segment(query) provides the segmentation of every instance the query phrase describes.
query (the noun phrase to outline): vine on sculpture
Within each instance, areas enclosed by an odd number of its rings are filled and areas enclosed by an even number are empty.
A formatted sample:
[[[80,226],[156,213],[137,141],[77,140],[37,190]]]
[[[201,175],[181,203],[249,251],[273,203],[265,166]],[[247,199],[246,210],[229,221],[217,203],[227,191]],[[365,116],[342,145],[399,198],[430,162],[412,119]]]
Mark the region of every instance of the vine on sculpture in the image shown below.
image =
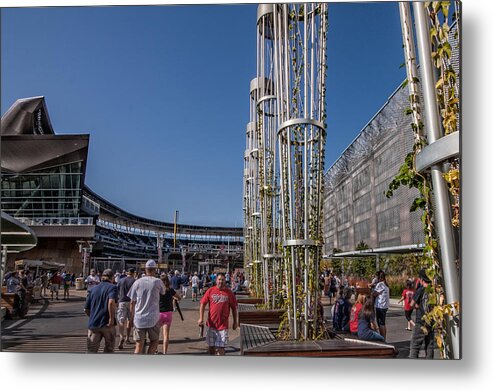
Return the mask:
[[[431,310],[424,316],[424,320],[434,329],[436,342],[442,357],[449,357],[451,344],[447,341],[449,328],[447,322],[457,324],[460,310],[458,301],[446,303],[445,298],[443,265],[439,256],[440,246],[446,245],[438,240],[435,224],[434,207],[432,195],[433,187],[430,171],[419,172],[416,167],[417,156],[427,145],[422,116],[420,89],[420,82],[417,72],[416,55],[414,49],[414,39],[409,5],[400,2],[400,7],[407,75],[407,85],[409,89],[410,108],[406,111],[412,118],[412,128],[415,142],[412,152],[408,154],[398,173],[389,186],[386,197],[391,197],[396,189],[402,185],[417,188],[420,193],[411,206],[411,211],[421,209],[425,244],[423,251],[422,264],[432,282],[428,288]],[[459,101],[458,76],[452,64],[452,49],[449,36],[450,28],[448,23],[450,2],[427,2],[424,7],[429,19],[429,39],[431,46],[431,60],[439,76],[435,86],[435,94],[441,120],[441,124],[445,135],[458,131]],[[459,177],[460,161],[458,157],[454,157],[448,162],[449,169],[443,176],[447,183],[454,202],[451,206],[453,211],[451,226],[459,228]],[[458,21],[460,5],[456,4],[457,13],[454,15],[457,21],[455,33],[458,37],[460,25]]]
[[[265,308],[285,308],[285,315],[280,327],[280,335],[290,339],[315,339],[321,336],[321,320],[318,316],[318,276],[319,264],[322,254],[322,205],[325,137],[326,133],[325,93],[326,65],[326,39],[328,23],[327,4],[263,4],[258,7],[257,28],[257,78],[251,82],[251,121],[256,123],[255,147],[258,151],[258,160],[246,159],[245,170],[256,177],[248,182],[245,176],[245,233],[249,234],[245,239],[245,266],[249,270],[256,294],[263,296]]]

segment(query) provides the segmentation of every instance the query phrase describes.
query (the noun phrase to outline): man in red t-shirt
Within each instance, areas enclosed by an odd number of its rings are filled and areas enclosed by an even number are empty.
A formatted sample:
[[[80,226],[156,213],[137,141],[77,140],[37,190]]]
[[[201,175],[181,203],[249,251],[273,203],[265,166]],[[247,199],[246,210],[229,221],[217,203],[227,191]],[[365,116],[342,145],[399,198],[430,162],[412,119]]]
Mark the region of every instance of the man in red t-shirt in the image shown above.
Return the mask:
[[[202,328],[204,316],[205,308],[209,303],[209,311],[207,323],[208,328],[207,333],[207,340],[210,355],[225,355],[225,347],[228,341],[228,333],[230,309],[233,311],[233,331],[237,328],[238,324],[237,307],[237,302],[235,296],[231,290],[226,287],[226,278],[224,273],[218,273],[216,277],[216,285],[208,289],[200,301],[200,313],[198,323]]]

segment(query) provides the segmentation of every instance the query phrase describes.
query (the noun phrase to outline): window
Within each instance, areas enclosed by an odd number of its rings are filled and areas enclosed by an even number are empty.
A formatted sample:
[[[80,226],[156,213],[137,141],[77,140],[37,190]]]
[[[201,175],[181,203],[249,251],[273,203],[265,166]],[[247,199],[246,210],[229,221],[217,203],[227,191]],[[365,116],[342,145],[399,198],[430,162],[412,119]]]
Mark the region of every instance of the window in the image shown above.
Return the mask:
[[[354,204],[354,214],[355,218],[361,215],[370,210],[371,210],[371,193],[366,193],[355,201]]]
[[[1,206],[4,211],[16,217],[77,217],[79,211],[81,199],[81,190],[82,162],[58,166],[36,172],[18,174],[3,174],[1,188]]]
[[[377,215],[377,228],[379,236],[395,236],[395,234],[398,234],[400,226],[400,214],[399,207],[395,207],[387,210]]]
[[[342,249],[347,249],[349,242],[349,227],[348,229],[338,232],[338,247]]]
[[[337,217],[337,224],[340,225],[347,223],[350,219],[350,204],[339,211]]]
[[[368,166],[367,166],[354,177],[353,182],[353,186],[354,194],[355,194],[362,189],[370,184],[371,177],[370,174],[370,170]]]
[[[391,170],[394,174],[395,170],[394,167],[398,162],[401,155],[398,153],[401,151],[396,151],[395,148],[396,144],[394,143],[388,147],[380,154],[376,156],[374,160],[375,172],[375,178]]]
[[[363,241],[367,242],[370,237],[370,223],[369,219],[368,219],[354,225],[354,234],[355,242],[356,244],[363,240]]]

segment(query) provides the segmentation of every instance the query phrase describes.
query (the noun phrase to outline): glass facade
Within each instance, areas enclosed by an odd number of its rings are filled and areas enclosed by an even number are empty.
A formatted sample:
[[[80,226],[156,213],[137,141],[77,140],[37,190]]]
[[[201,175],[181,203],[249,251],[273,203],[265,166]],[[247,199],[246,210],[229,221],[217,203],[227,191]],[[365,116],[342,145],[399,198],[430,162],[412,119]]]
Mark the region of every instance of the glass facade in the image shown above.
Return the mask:
[[[83,174],[82,161],[61,165],[28,173],[14,174],[2,173],[1,192],[1,206],[3,211],[15,217],[34,218],[47,217],[78,217],[82,198],[82,180]]]

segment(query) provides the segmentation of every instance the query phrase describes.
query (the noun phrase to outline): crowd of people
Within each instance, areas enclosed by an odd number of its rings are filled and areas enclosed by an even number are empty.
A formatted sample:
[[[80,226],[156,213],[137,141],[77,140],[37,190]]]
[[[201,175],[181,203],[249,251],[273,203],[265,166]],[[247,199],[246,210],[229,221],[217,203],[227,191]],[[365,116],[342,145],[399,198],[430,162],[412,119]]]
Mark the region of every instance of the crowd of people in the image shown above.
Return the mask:
[[[6,273],[2,282],[6,287],[6,292],[10,294],[15,294],[14,307],[13,312],[10,316],[24,317],[28,308],[28,303],[27,299],[29,291],[39,295],[40,298],[48,296],[47,291],[51,293],[51,300],[59,300],[59,290],[63,288],[63,299],[68,299],[70,295],[70,287],[74,286],[75,282],[75,274],[67,271],[42,271],[38,274],[29,270],[20,269]]]
[[[230,286],[240,284],[242,280],[242,273],[236,273],[232,276],[228,273],[214,273],[199,275],[198,271],[192,274],[178,272],[157,274],[157,263],[150,259],[145,266],[145,274],[138,276],[133,268],[126,272],[114,274],[111,269],[104,270],[99,279],[94,269],[86,280],[88,291],[85,307],[85,311],[89,318],[88,325],[88,352],[95,353],[99,350],[100,343],[104,340],[104,352],[113,353],[117,345],[120,350],[127,344],[135,344],[134,354],[158,354],[160,332],[162,336],[162,354],[168,353],[170,331],[174,312],[179,309],[179,301],[187,296],[188,290],[192,290],[191,297],[194,302],[201,296],[199,309],[198,326],[202,329],[207,324],[206,339],[210,355],[224,355],[228,340],[229,316],[233,314],[233,330],[238,327],[236,298]],[[208,316],[206,322],[204,318],[206,306],[208,309]],[[116,346],[117,333],[119,340]]]
[[[229,317],[231,310],[233,315],[233,330],[238,326],[236,309],[237,305],[234,293],[248,288],[248,282],[243,273],[181,273],[177,270],[158,275],[155,261],[148,260],[144,273],[138,274],[132,267],[127,271],[113,273],[109,268],[98,274],[94,268],[84,280],[87,291],[85,311],[89,317],[87,352],[97,352],[103,338],[105,343],[104,352],[113,352],[116,346],[122,350],[125,344],[135,344],[134,353],[157,354],[160,332],[163,338],[161,354],[168,354],[170,331],[174,314],[179,308],[179,301],[190,296],[192,301],[200,301],[198,324],[202,329],[207,324],[206,340],[209,347],[209,353],[223,355],[228,339]],[[390,292],[384,271],[378,270],[368,287],[368,293],[361,293],[349,284],[347,278],[341,279],[329,270],[322,274],[320,281],[322,296],[328,297],[332,316],[333,331],[350,333],[362,340],[385,342],[387,334],[386,319],[390,303]],[[429,310],[426,288],[431,281],[421,269],[416,279],[407,281],[398,304],[402,303],[407,323],[406,331],[411,331],[410,358],[417,358],[423,346],[427,358],[433,358],[434,337],[432,328],[424,322],[423,317]],[[76,275],[67,271],[42,272],[38,275],[28,270],[16,270],[6,274],[3,281],[7,292],[16,294],[14,315],[24,317],[27,307],[27,293],[30,288],[38,289],[42,298],[47,296],[48,289],[52,300],[59,300],[59,290],[63,289],[63,300],[70,297],[70,287],[75,285]],[[205,309],[209,305],[209,318],[204,322]],[[415,320],[411,317],[415,311]]]
[[[326,271],[321,278],[322,294],[329,298],[330,306],[334,298],[334,303],[331,308],[333,330],[340,332],[348,332],[362,340],[381,342],[385,342],[387,334],[386,319],[390,303],[390,291],[386,279],[385,272],[378,270],[368,287],[369,294],[357,293],[358,289],[349,286],[347,279],[341,280],[330,271]],[[423,317],[429,310],[428,299],[426,288],[431,282],[423,268],[415,280],[408,280],[400,298],[397,303],[403,303],[404,314],[407,321],[406,331],[412,331],[410,346],[410,358],[417,358],[422,347],[426,354],[426,358],[433,358],[434,352],[434,334],[432,328],[424,322]],[[415,310],[415,319],[413,322],[412,315]]]

